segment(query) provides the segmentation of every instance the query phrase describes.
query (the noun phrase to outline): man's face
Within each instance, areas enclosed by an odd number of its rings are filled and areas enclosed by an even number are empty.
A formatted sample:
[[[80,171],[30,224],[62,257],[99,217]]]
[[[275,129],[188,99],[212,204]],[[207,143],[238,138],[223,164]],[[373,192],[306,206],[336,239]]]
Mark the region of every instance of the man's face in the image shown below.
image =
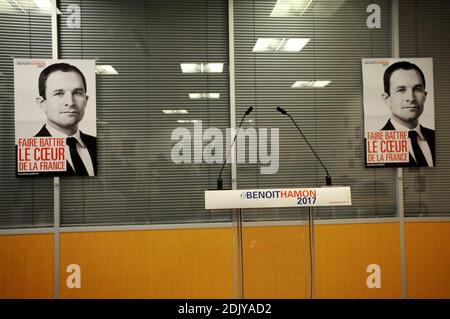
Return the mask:
[[[46,112],[48,124],[61,131],[69,135],[74,134],[78,128],[78,124],[84,116],[86,106],[88,98],[86,94],[81,76],[75,72],[67,72],[57,71],[50,74],[47,79],[46,86],[46,99],[40,98],[39,103],[42,108]]]
[[[402,124],[410,128],[414,128],[418,123],[418,119],[423,112],[426,95],[424,84],[418,71],[413,69],[407,70],[400,69],[393,72],[390,79],[390,95],[385,94],[384,96],[385,102],[390,109],[393,117]]]

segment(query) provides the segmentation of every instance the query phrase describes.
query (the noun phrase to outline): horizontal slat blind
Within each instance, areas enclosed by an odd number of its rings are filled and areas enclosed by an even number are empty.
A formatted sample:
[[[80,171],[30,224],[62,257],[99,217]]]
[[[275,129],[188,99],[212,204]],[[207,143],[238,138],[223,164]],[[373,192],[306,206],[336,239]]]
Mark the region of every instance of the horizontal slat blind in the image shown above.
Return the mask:
[[[387,217],[396,215],[394,169],[364,168],[363,106],[361,58],[391,57],[391,42],[390,1],[376,1],[381,8],[381,29],[368,29],[366,22],[368,15],[366,8],[372,2],[355,0],[341,1],[327,0],[313,1],[304,14],[290,17],[269,17],[276,1],[244,0],[235,2],[236,89],[237,119],[241,116],[248,106],[252,104],[256,108],[250,117],[255,121],[249,124],[256,128],[269,127],[280,128],[280,170],[274,175],[260,175],[260,165],[238,164],[238,188],[262,188],[273,187],[318,186],[325,185],[326,174],[290,120],[276,111],[276,106],[282,106],[294,117],[332,175],[334,185],[347,185],[351,187],[353,205],[349,207],[316,209],[316,217],[325,218]],[[268,53],[253,53],[252,49],[258,38],[310,38],[310,42],[299,52],[289,53],[272,52]],[[245,213],[248,220],[289,218],[298,218],[304,214],[297,210],[259,210]],[[328,80],[332,81],[327,87],[318,89],[294,89],[290,86],[298,80]],[[330,9],[338,3],[343,3],[334,13]]]
[[[400,57],[433,57],[436,143],[436,167],[432,168],[409,169],[405,170],[405,216],[412,217],[450,216],[450,186],[448,182],[450,178],[450,136],[449,132],[450,112],[450,92],[449,88],[450,78],[450,23],[449,19],[450,13],[450,2],[445,0],[417,1],[409,0],[400,2]]]
[[[88,225],[146,224],[212,222],[230,220],[230,212],[212,213],[204,211],[204,190],[215,188],[217,175],[220,169],[220,164],[174,164],[171,159],[171,150],[177,141],[171,141],[171,131],[178,127],[187,127],[193,134],[193,123],[179,124],[176,119],[203,120],[203,129],[215,126],[224,132],[229,123],[227,0],[193,1],[171,0],[149,1],[60,1],[63,13],[68,5],[78,4],[81,10],[81,29],[69,29],[64,22],[60,25],[61,58],[97,59],[97,65],[112,65],[120,74],[113,76],[97,76],[98,177],[92,178],[67,178],[62,180],[62,190],[61,213],[63,226]],[[182,74],[180,65],[182,63],[219,62],[224,63],[223,73]],[[220,92],[220,98],[213,100],[190,100],[187,93]],[[162,109],[186,109],[190,113],[183,115],[167,115],[162,113]],[[229,168],[224,171],[224,187],[229,187]]]
[[[178,124],[177,119],[203,120],[203,128],[216,127],[224,131],[229,125],[227,0],[177,1],[66,1],[59,1],[60,58],[96,59],[98,64],[112,64],[120,74],[115,76],[97,76],[97,125],[99,161],[99,175],[94,178],[61,178],[62,224],[66,226],[184,223],[230,221],[230,213],[204,212],[203,190],[214,189],[220,164],[174,164],[169,156],[176,141],[169,140],[173,129],[185,125],[193,134],[193,124]],[[236,73],[236,125],[249,105],[256,107],[243,128],[280,128],[280,165],[277,174],[261,175],[260,168],[269,164],[238,164],[238,188],[316,186],[325,185],[325,173],[289,119],[275,111],[275,106],[282,106],[294,117],[330,171],[334,185],[348,185],[352,187],[353,207],[316,209],[317,218],[395,217],[395,170],[390,168],[364,168],[361,58],[391,56],[390,1],[377,1],[381,8],[382,29],[367,29],[366,22],[368,1],[350,1],[314,0],[302,16],[269,17],[276,1],[242,0],[234,2]],[[15,178],[13,58],[51,58],[51,16],[39,10],[33,1],[17,1],[22,9],[11,2],[0,2],[0,67],[1,141],[0,156],[1,228],[45,227],[52,224],[53,190],[51,178]],[[448,21],[449,3],[443,0],[426,1],[400,1],[400,54],[404,57],[433,57],[437,143],[437,167],[432,169],[404,169],[406,216],[449,216],[449,189],[444,182],[450,170],[450,163],[446,151],[450,143],[447,132],[449,94],[445,86],[450,80]],[[252,53],[257,38],[282,38],[312,38],[302,51],[295,53]],[[272,209],[245,212],[246,220],[300,219],[305,215],[303,210]],[[219,74],[181,74],[181,62],[224,62],[224,72]],[[331,84],[321,89],[293,89],[289,87],[297,80],[332,80]],[[66,10],[70,4],[81,7],[81,29],[70,29],[67,23],[70,14]],[[189,100],[187,93],[220,92],[220,100]],[[161,109],[188,109],[187,115],[163,115]],[[224,188],[230,188],[229,166],[224,171]]]
[[[35,6],[34,2],[30,1],[8,2],[4,1],[0,2],[0,41],[1,45],[0,56],[0,199],[0,229],[11,228],[47,227],[53,224],[53,178],[36,178],[30,177],[18,178],[15,173],[16,165],[14,131],[14,71],[13,58],[51,58],[51,23],[49,14],[44,14]],[[29,103],[29,108],[38,108],[33,99]]]

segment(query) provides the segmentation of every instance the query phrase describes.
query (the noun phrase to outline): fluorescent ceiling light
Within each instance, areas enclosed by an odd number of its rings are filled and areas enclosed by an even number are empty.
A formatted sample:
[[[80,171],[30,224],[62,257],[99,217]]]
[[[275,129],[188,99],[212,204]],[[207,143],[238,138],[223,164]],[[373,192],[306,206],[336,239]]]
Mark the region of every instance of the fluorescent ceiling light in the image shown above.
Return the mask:
[[[41,9],[49,9],[51,8],[51,4],[50,0],[34,0],[35,5]]]
[[[100,75],[117,75],[118,73],[114,68],[113,66],[109,65],[96,65],[96,73]]]
[[[218,99],[220,98],[220,94],[218,93],[206,93],[206,98],[209,99]]]
[[[197,63],[182,63],[180,64],[182,71],[182,73],[197,73],[201,72],[201,65]]]
[[[305,38],[259,38],[256,43],[252,51],[255,52],[297,52],[301,50],[311,39]]]
[[[200,99],[202,98],[204,93],[189,93],[189,98],[192,99]]]
[[[198,123],[198,120],[177,120],[178,123]]]
[[[220,93],[189,93],[189,98],[192,99],[219,99],[220,97]]]
[[[223,69],[223,63],[181,63],[180,66],[182,70],[182,73],[222,73]]]
[[[319,1],[307,0],[278,0],[273,9],[270,15],[272,17],[285,17],[302,16],[310,8],[314,7],[315,12],[319,12],[322,16],[328,17],[333,16],[336,12],[343,4],[346,0]]]
[[[292,84],[291,88],[298,88],[311,87],[313,85],[314,81],[297,81]]]
[[[222,73],[223,71],[223,63],[206,63],[204,66],[204,68],[205,72],[210,73]]]
[[[177,110],[163,110],[161,111],[165,114],[188,114],[188,111],[183,109],[179,109]]]
[[[0,13],[7,13],[16,14],[20,10],[24,15],[33,14],[51,14],[51,4],[50,0],[0,0]],[[61,13],[57,7],[57,14],[60,15]]]
[[[293,52],[297,52],[301,50],[309,41],[311,39],[293,38],[292,39],[288,39],[284,44],[284,48],[280,49],[283,51]]]
[[[269,51],[271,47],[275,49],[278,45],[280,43],[276,41],[279,39],[271,38],[259,38],[254,46],[252,51],[254,52]],[[276,43],[276,47],[275,45]]]
[[[270,15],[272,17],[280,17],[299,16],[303,15],[310,6],[313,0],[278,0],[273,9]]]
[[[330,81],[315,81],[313,85],[313,87],[324,87],[328,85],[328,84],[332,82]]]
[[[331,81],[324,80],[320,80],[318,81],[297,81],[290,87],[293,88],[312,88],[310,87],[317,88],[324,87],[328,85]]]
[[[50,0],[34,0],[34,2],[37,7],[43,11],[48,12],[52,11],[51,10],[51,4]],[[61,14],[60,10],[57,7],[57,14]]]

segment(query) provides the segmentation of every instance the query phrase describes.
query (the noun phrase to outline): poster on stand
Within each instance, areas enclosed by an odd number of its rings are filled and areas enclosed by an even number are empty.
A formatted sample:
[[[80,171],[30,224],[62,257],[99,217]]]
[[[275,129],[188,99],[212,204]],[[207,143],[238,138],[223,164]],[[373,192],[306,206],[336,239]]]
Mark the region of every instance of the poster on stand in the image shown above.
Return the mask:
[[[434,101],[433,62],[432,58],[372,58],[362,60],[363,89],[364,101],[364,142],[366,167],[436,167],[435,122]]]
[[[95,176],[97,171],[96,96],[95,60],[62,60],[40,59],[14,59],[15,136],[16,164],[16,176]]]

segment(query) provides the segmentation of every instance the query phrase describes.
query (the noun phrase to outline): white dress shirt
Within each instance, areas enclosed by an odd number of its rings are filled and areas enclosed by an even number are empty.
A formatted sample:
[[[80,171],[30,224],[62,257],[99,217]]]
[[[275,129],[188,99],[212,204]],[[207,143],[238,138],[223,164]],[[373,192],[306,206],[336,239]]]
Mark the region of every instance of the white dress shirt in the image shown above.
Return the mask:
[[[429,167],[433,167],[433,163],[431,151],[429,146],[421,131],[419,123],[413,130],[417,132],[418,138],[417,136],[418,142],[418,144],[424,155],[426,160]],[[411,130],[398,122],[396,122],[394,118],[391,118],[391,122],[395,129],[395,130],[400,131],[405,131],[407,132]],[[411,155],[414,159],[416,162],[416,159],[412,146],[410,138],[408,138],[408,148]]]
[[[47,124],[46,127],[52,137],[63,138],[65,139],[69,137],[74,137],[77,141],[76,147],[77,151],[80,156],[87,171],[90,176],[94,176],[94,169],[91,157],[88,150],[86,146],[83,142],[80,136],[80,132],[79,130],[73,135],[69,136],[59,131]],[[66,143],[65,148],[65,153],[66,159],[72,167],[74,167],[70,152],[69,146]]]

